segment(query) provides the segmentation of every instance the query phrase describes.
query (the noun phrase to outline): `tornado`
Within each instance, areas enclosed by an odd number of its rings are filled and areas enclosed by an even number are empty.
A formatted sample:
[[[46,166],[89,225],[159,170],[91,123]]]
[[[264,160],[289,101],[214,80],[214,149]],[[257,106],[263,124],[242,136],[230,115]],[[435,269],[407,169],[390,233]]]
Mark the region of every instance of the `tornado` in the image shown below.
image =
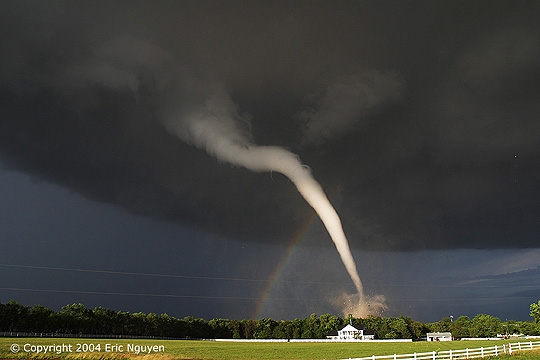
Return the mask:
[[[307,202],[316,212],[327,230],[356,289],[360,304],[364,299],[363,286],[353,257],[339,217],[337,213],[325,194],[320,184],[314,179],[309,168],[301,162],[297,155],[283,148],[275,146],[260,146],[253,144],[241,129],[242,121],[236,110],[233,101],[222,95],[213,97],[198,109],[186,114],[178,114],[170,113],[165,116],[166,127],[179,138],[205,151],[220,161],[243,167],[255,172],[278,172],[289,178]]]

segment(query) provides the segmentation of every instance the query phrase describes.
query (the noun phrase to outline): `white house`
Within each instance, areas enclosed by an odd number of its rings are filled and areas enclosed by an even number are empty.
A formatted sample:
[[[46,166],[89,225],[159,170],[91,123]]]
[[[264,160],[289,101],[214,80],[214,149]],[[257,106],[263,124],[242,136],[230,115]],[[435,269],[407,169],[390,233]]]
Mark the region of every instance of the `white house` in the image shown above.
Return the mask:
[[[427,338],[427,341],[452,341],[452,334],[449,332],[436,332],[432,333],[428,333],[426,334]]]
[[[339,327],[337,331],[330,331],[327,336],[328,339],[337,340],[374,340],[374,331],[364,329],[363,326],[356,327],[350,324]]]

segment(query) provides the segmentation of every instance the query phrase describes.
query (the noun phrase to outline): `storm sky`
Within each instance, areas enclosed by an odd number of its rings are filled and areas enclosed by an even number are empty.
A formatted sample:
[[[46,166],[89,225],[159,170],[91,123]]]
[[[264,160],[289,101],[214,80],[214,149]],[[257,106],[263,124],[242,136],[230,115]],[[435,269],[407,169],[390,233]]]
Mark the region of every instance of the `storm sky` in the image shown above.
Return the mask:
[[[354,287],[322,222],[287,177],[272,171],[251,171],[221,155],[224,144],[211,142],[213,134],[224,135],[237,147],[278,146],[295,154],[310,170],[339,214],[367,293],[385,295],[388,307],[383,315],[412,317],[421,321],[435,321],[443,317],[482,313],[528,321],[528,305],[540,299],[540,221],[540,28],[537,23],[540,4],[534,1],[28,1],[0,1],[0,242],[0,301],[17,300],[27,305],[40,304],[54,308],[75,302],[127,311],[166,312],[176,317],[294,318],[329,312],[341,315],[331,298]]]

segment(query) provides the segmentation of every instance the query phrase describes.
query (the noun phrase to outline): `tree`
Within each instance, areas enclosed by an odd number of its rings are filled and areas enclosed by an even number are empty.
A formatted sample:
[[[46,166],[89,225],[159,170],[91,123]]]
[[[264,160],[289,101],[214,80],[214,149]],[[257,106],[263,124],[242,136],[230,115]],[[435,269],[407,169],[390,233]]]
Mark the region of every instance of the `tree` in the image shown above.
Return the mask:
[[[121,334],[121,331],[116,332],[115,321],[114,323],[116,313],[112,310],[107,309],[103,307],[96,307],[92,310],[95,324],[95,332],[93,333],[100,334],[108,335],[117,334]]]
[[[431,330],[434,332],[447,332],[451,331],[451,327],[452,323],[451,319],[449,317],[445,317],[440,320],[439,321],[432,324],[431,325]]]
[[[257,327],[257,321],[255,320],[250,319],[246,320],[241,320],[240,323],[241,329],[241,333],[245,339],[251,339],[255,338],[254,334]]]
[[[29,309],[26,307],[12,300],[5,304],[0,306],[0,325],[3,331],[25,331],[26,329]]]
[[[75,304],[66,305],[61,308],[58,319],[62,326],[63,332],[70,333],[87,334],[92,332],[91,327],[91,322],[93,319],[93,314],[92,310],[88,309],[81,303],[73,303]]]
[[[407,322],[407,326],[411,335],[413,340],[418,340],[425,336],[428,331],[429,333],[429,330],[426,325],[418,321],[413,320],[408,317],[404,317],[405,321]]]
[[[290,334],[293,331],[290,331],[290,321],[282,320],[278,322],[278,323],[274,329],[273,334],[273,338],[280,339],[287,339],[291,337]]]
[[[408,338],[412,338],[412,336],[409,330],[406,319],[402,316],[398,317],[400,318],[396,318],[390,319],[389,324],[391,331],[395,332],[396,336],[396,338],[404,339]]]
[[[497,318],[493,316],[485,314],[479,314],[474,317],[471,322],[471,325],[469,329],[471,337],[491,337],[495,336],[503,331],[501,321]]]
[[[342,325],[343,321],[342,319],[333,315],[329,314],[322,314],[319,318],[319,325],[316,334],[316,338],[324,338],[327,336],[328,332],[334,330],[338,330],[339,326]]]
[[[526,335],[532,336],[536,336],[540,335],[540,324],[535,322],[525,322],[521,321],[514,324],[516,328],[513,332],[510,332],[510,334],[515,333],[520,333]]]
[[[390,328],[387,321],[381,317],[375,317],[370,315],[365,319],[363,321],[365,328],[375,331],[375,338],[380,339],[384,339],[390,331]]]
[[[40,305],[33,305],[35,306],[29,309],[28,318],[28,324],[27,331],[36,332],[50,332],[52,329],[52,325],[51,316],[54,312],[50,309]]]
[[[131,315],[127,312],[123,311],[119,311],[115,313],[115,314],[113,323],[118,332],[117,334],[121,334],[122,335],[127,333],[127,331],[129,324]]]
[[[304,323],[302,335],[302,338],[307,339],[311,339],[316,338],[316,333],[319,326],[319,321],[315,313],[312,313],[309,318],[304,319]]]
[[[540,301],[539,299],[538,303],[534,303],[530,304],[530,316],[534,318],[534,320],[536,323],[540,323]]]
[[[451,325],[451,329],[450,329],[453,337],[456,338],[462,338],[469,337],[470,335],[469,329],[471,325],[471,321],[469,317],[467,316],[459,316]]]
[[[268,339],[273,338],[273,335],[274,329],[277,325],[276,321],[270,318],[263,318],[259,320],[258,319],[254,335],[256,339]]]
[[[208,323],[212,329],[213,335],[212,337],[218,339],[229,339],[233,337],[232,334],[233,336],[230,326],[230,320],[218,318],[217,318],[210,320]]]
[[[228,325],[229,329],[232,334],[232,338],[235,339],[241,339],[241,326],[239,321],[237,320],[229,320],[229,324]]]
[[[149,335],[147,329],[147,320],[146,315],[142,312],[137,312],[129,315],[127,319],[128,320],[125,329],[126,333],[130,335]]]
[[[159,318],[156,313],[148,313],[146,316],[146,323],[147,329],[146,327],[147,334],[152,336],[156,336],[158,331],[157,328],[158,324],[158,320]]]
[[[205,320],[201,318],[197,318],[190,316],[184,318],[184,320],[187,324],[188,333],[188,337],[193,338],[203,339],[207,338],[211,338],[211,328]]]
[[[303,329],[303,321],[297,318],[291,321],[293,322],[291,323],[292,333],[291,338],[299,339],[302,337]]]

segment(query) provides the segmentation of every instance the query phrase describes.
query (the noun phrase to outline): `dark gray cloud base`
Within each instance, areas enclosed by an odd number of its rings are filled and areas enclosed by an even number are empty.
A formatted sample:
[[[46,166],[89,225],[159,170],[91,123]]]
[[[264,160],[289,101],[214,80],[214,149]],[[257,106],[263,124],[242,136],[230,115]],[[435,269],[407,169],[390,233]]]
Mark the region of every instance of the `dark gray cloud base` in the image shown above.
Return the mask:
[[[289,181],[277,174],[256,173],[221,163],[168,132],[162,115],[173,107],[179,114],[200,105],[219,92],[239,114],[238,127],[256,144],[288,147],[310,166],[342,218],[351,246],[368,249],[401,250],[436,248],[536,247],[539,230],[540,111],[540,35],[534,14],[540,10],[535,2],[489,2],[371,3],[253,2],[248,5],[232,2],[4,2],[0,5],[1,21],[0,153],[2,164],[63,185],[93,199],[118,205],[132,212],[165,219],[235,238],[252,241],[285,242],[312,211]],[[321,224],[320,238],[312,240],[317,244],[331,244]]]

